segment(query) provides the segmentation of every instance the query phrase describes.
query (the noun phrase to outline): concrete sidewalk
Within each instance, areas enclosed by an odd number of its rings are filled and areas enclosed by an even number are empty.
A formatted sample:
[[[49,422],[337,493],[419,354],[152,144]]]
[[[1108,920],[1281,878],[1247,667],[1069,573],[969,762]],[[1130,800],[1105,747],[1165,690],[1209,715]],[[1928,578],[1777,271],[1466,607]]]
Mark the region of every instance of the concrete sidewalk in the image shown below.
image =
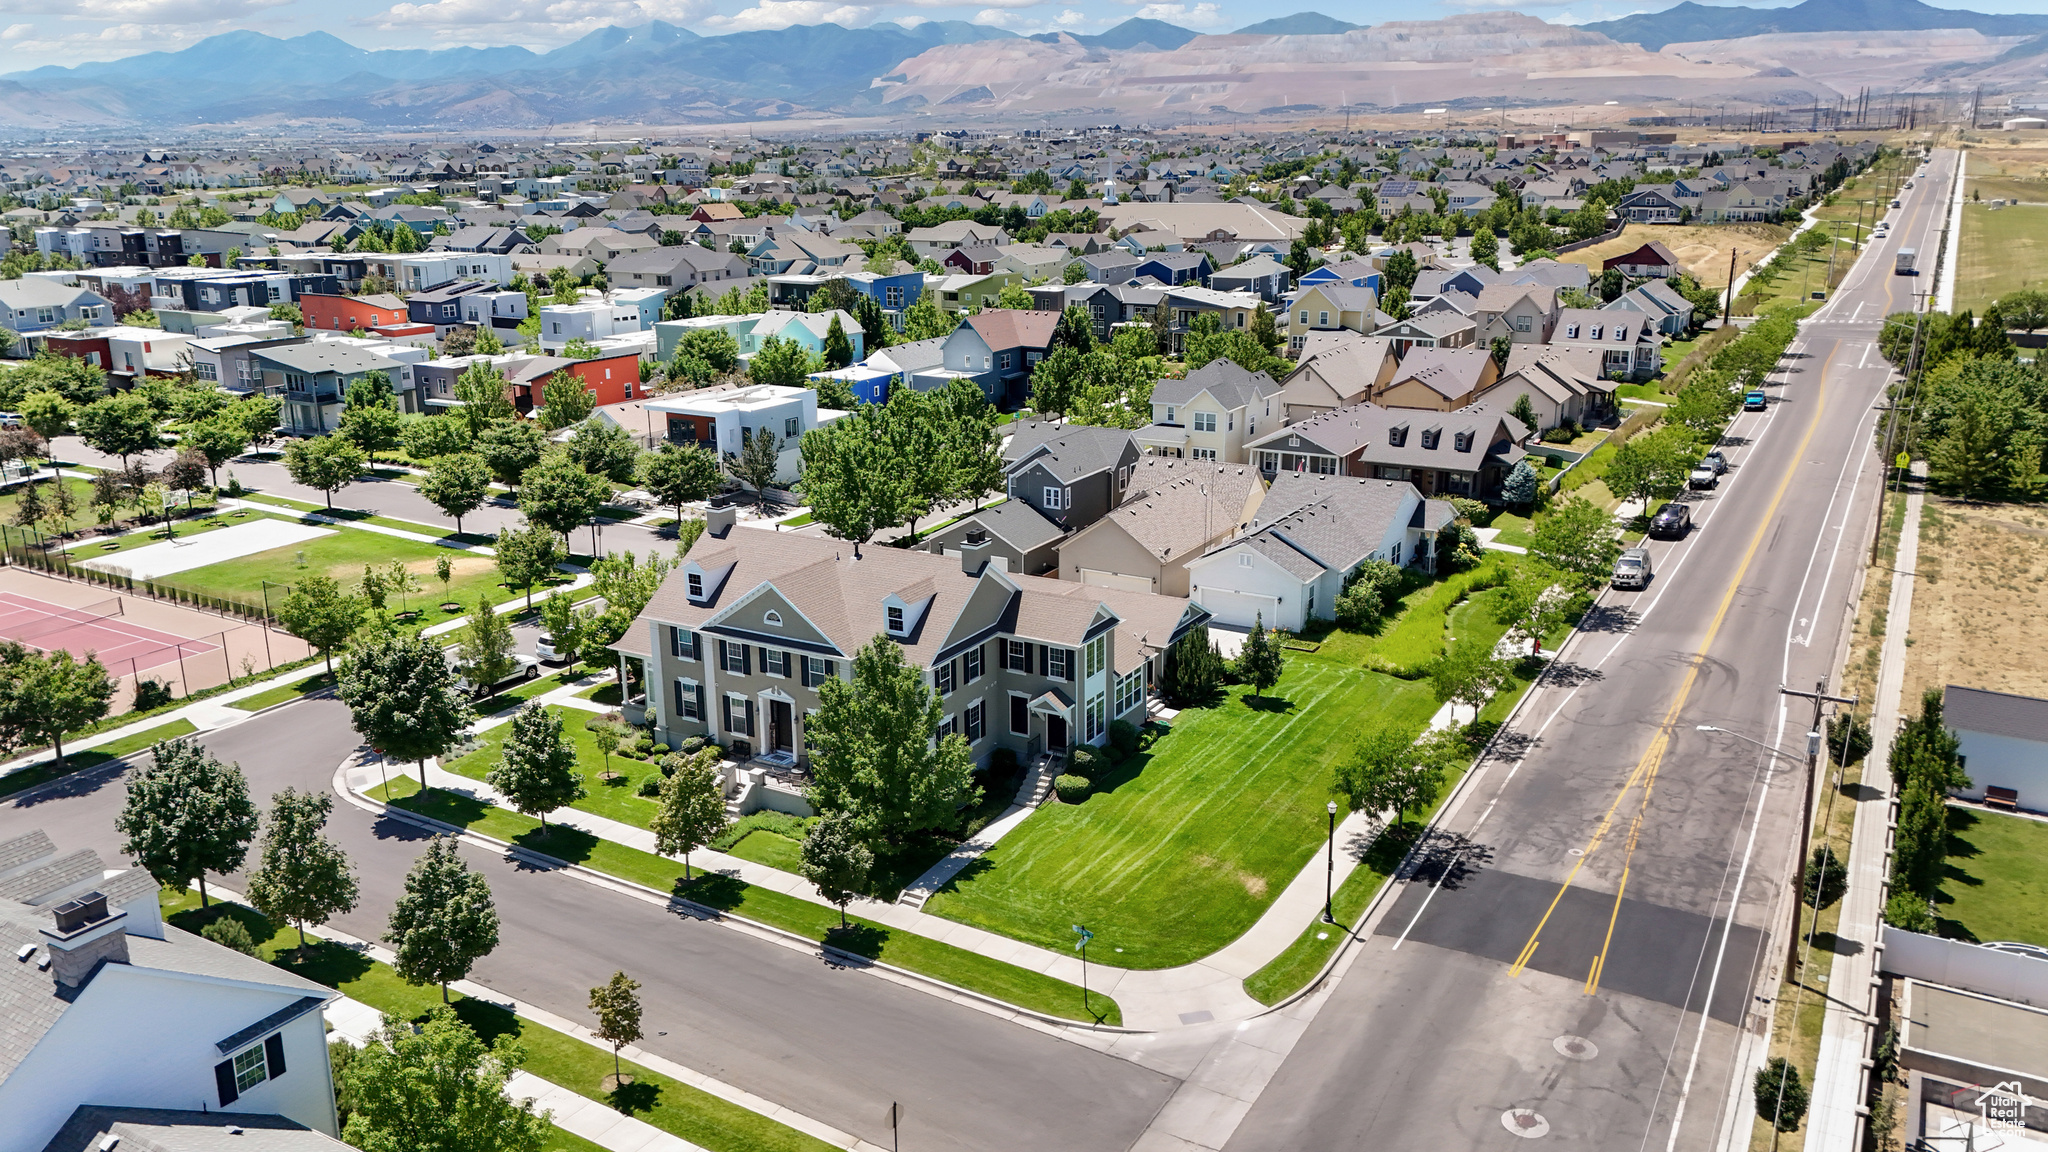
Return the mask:
[[[1808,1148],[1850,1148],[1862,1124],[1858,1112],[1867,1089],[1865,1059],[1871,1050],[1875,1018],[1867,1009],[1876,994],[1876,944],[1886,891],[1892,784],[1888,760],[1891,734],[1896,733],[1906,701],[1902,700],[1923,495],[1917,490],[1908,495],[1888,605],[1872,719],[1873,749],[1867,758],[1856,809],[1848,862],[1849,886],[1843,898],[1836,936],[1849,947],[1838,947],[1830,978],[1808,1118]]]

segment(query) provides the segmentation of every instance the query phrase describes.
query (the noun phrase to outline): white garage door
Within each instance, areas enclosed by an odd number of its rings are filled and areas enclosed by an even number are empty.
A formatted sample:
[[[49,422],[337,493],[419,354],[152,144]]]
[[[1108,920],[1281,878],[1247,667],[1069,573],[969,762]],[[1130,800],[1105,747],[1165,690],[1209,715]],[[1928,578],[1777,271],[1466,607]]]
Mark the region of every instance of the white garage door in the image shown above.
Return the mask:
[[[1087,585],[1106,587],[1122,590],[1147,593],[1155,591],[1153,579],[1147,577],[1115,573],[1108,571],[1080,568],[1081,582]]]
[[[1272,597],[1242,593],[1203,585],[1192,599],[1209,611],[1217,622],[1249,629],[1262,614],[1267,627],[1276,625],[1277,605]]]

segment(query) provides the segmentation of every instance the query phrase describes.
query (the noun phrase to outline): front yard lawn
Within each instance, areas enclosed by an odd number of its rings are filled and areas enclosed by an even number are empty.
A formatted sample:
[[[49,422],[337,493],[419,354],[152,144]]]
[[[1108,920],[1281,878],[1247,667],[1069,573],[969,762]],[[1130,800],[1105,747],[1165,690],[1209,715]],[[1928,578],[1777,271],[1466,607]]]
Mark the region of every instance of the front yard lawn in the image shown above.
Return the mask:
[[[1345,662],[1292,653],[1283,680],[1263,699],[1234,687],[1216,708],[1184,710],[1151,749],[1108,771],[1095,793],[1079,804],[1047,803],[928,903],[924,910],[1061,951],[1073,947],[1072,924],[1083,924],[1095,933],[1095,954],[1106,962],[1140,970],[1176,966],[1215,952],[1251,926],[1323,841],[1332,765],[1349,753],[1358,726],[1378,718],[1419,732],[1438,706],[1428,686],[1345,666]]]
[[[436,819],[733,914],[799,934],[853,954],[920,973],[1024,1008],[1067,1019],[1120,1025],[1120,1008],[1098,992],[1084,999],[1081,987],[937,941],[849,916],[850,930],[840,931],[837,909],[751,885],[730,876],[697,872],[691,881],[683,881],[679,862],[556,825],[542,832],[537,821],[483,802],[436,789],[423,793],[409,776],[389,785],[390,803]],[[366,794],[383,800],[387,790],[381,785]]]
[[[1947,877],[1934,904],[1942,935],[1979,942],[2014,941],[2048,947],[2048,823],[2002,814],[1950,807]]]
[[[634,1081],[619,1092],[605,1092],[600,1081],[614,1069],[610,1053],[570,1035],[530,1022],[499,1005],[451,993],[455,1013],[487,1043],[509,1033],[526,1051],[525,1071],[605,1106],[636,1116],[654,1127],[714,1152],[824,1152],[832,1146],[750,1110],[628,1062]],[[311,938],[303,960],[297,953],[298,933],[289,927],[277,928],[250,907],[222,901],[200,910],[196,891],[180,898],[167,891],[161,897],[167,917],[174,926],[196,933],[223,915],[242,921],[258,944],[261,957],[286,970],[338,990],[356,1001],[404,1020],[419,1020],[440,1002],[437,988],[406,985],[391,968],[343,945]],[[559,1129],[551,1129],[543,1152],[590,1152],[599,1146]]]
[[[1446,616],[1476,588],[1490,587],[1519,560],[1509,554],[1491,552],[1482,563],[1469,570],[1416,587],[1404,595],[1375,634],[1340,631],[1326,621],[1304,635],[1322,642],[1318,657],[1358,666],[1417,673],[1445,652]],[[1497,526],[1520,518],[1499,515],[1493,523]]]
[[[647,777],[660,775],[655,763],[614,753],[610,759],[611,768],[620,778],[609,782],[598,778],[606,764],[586,723],[598,717],[597,713],[555,705],[547,710],[563,718],[563,732],[574,747],[587,796],[573,807],[644,829],[658,809],[655,800],[636,795],[638,785]],[[442,766],[446,770],[480,781],[497,765],[512,727],[509,721],[483,732],[480,747]],[[559,687],[553,680],[545,678],[522,686],[519,691],[541,685]],[[490,699],[505,702],[511,696],[509,692]]]

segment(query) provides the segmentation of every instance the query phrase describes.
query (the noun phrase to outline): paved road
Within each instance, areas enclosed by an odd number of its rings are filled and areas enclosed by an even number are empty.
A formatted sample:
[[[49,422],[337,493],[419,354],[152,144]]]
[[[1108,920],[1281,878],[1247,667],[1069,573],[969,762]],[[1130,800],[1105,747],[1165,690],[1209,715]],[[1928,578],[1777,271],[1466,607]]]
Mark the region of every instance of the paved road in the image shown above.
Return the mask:
[[[1889,274],[1898,244],[1933,253],[1954,156],[1938,158],[1895,218],[1894,237],[1868,252],[1830,306],[1804,326],[1768,412],[1742,415],[1729,430],[1733,472],[1697,505],[1701,525],[1684,541],[1652,544],[1658,576],[1644,591],[1606,594],[1564,665],[1523,711],[1506,758],[1489,763],[1445,822],[1435,858],[1403,884],[1338,987],[1227,1146],[1234,1152],[1373,1148],[1496,1149],[1517,1146],[1505,1113],[1525,1109],[1541,1116],[1550,1140],[1580,1149],[1717,1148],[1724,1126],[1746,1135],[1749,1116],[1730,1107],[1745,1028],[1764,1029],[1770,1009],[1752,996],[1777,965],[1804,764],[1695,727],[1710,723],[1803,753],[1808,710],[1783,706],[1780,684],[1809,688],[1833,669],[1877,484],[1871,432],[1887,371],[1872,345],[1884,314],[1911,308],[1916,280]]]
[[[887,1147],[889,1137],[882,1115],[891,1099],[905,1103],[904,1148],[989,1150],[1126,1148],[1174,1088],[1172,1079],[958,1005],[599,889],[566,876],[519,867],[494,854],[465,848],[464,855],[491,880],[502,920],[500,948],[472,974],[483,984],[588,1024],[587,991],[621,969],[643,982],[646,1048]],[[287,786],[326,790],[335,767],[357,744],[344,707],[329,699],[293,705],[213,733],[206,742],[223,759],[239,761],[259,799]],[[329,830],[358,866],[363,895],[359,911],[336,920],[336,927],[361,937],[378,937],[423,835],[416,829],[338,802]],[[91,846],[111,860],[121,858],[112,824],[125,793],[115,773],[99,771],[48,797],[0,804],[0,837],[42,826],[62,849]]]

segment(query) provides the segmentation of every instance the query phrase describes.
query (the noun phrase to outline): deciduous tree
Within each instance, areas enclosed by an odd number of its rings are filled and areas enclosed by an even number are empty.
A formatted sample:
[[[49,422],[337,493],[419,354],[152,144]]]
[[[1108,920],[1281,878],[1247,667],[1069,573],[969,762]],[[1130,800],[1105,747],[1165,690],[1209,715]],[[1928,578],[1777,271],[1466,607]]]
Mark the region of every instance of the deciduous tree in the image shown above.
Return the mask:
[[[500,531],[494,546],[496,564],[507,585],[524,590],[528,610],[532,608],[532,589],[534,585],[548,578],[565,556],[558,536],[548,528],[524,522],[520,527]]]
[[[543,427],[552,432],[578,424],[590,416],[596,405],[596,396],[582,380],[565,371],[557,371],[549,377],[542,387],[542,407],[539,417]]]
[[[357,480],[367,461],[364,452],[353,442],[341,436],[320,436],[295,441],[286,448],[284,462],[292,481],[322,491],[328,509],[332,511],[334,491]]]
[[[332,577],[317,575],[301,578],[275,609],[278,622],[288,633],[304,641],[320,652],[326,660],[329,674],[333,673],[333,650],[345,643],[362,621],[366,607],[362,598],[344,593]]]
[[[451,1009],[437,1008],[416,1024],[393,1014],[363,1048],[353,1051],[339,1077],[338,1092],[352,1104],[342,1133],[347,1143],[365,1152],[541,1152],[550,1137],[553,1112],[536,1113],[531,1099],[516,1099],[505,1091],[511,1075],[525,1060],[524,1050],[508,1035],[501,1035],[488,1049]]]
[[[404,892],[393,907],[384,939],[396,952],[393,967],[401,978],[414,985],[439,984],[445,1005],[448,982],[465,978],[475,962],[495,949],[499,941],[499,924],[488,882],[480,873],[472,872],[461,858],[455,836],[435,836],[405,878]]]
[[[961,805],[977,799],[980,790],[972,780],[973,758],[964,739],[956,733],[933,739],[943,718],[941,704],[917,669],[905,663],[900,646],[879,635],[855,654],[851,681],[829,678],[818,686],[819,712],[806,729],[814,776],[810,802],[823,813],[848,813],[865,841],[899,844],[915,832],[952,826]]]
[[[334,800],[328,793],[301,792],[288,788],[274,795],[256,869],[250,873],[247,885],[250,902],[270,920],[291,922],[298,930],[301,958],[306,948],[305,927],[325,923],[333,916],[354,911],[359,893],[354,871],[344,851],[323,834]]]
[[[535,423],[523,420],[507,420],[494,423],[485,428],[476,440],[476,450],[483,458],[498,482],[513,490],[519,488],[526,471],[540,461],[547,445],[546,437]]]
[[[218,467],[240,455],[247,449],[249,442],[247,430],[241,422],[224,413],[210,418],[186,430],[179,440],[181,448],[197,453],[203,458],[210,473],[212,486],[218,487]]]
[[[603,478],[588,473],[564,451],[550,451],[524,473],[519,505],[528,521],[557,533],[563,538],[565,552],[569,531],[589,522],[612,492]]]
[[[546,813],[573,804],[587,794],[577,767],[575,749],[563,735],[561,715],[535,702],[528,702],[515,714],[498,764],[487,773],[485,782],[498,790],[518,812],[539,819],[544,833]]]
[[[473,439],[466,424],[458,417],[450,415],[431,415],[412,421],[405,426],[401,434],[401,445],[405,452],[417,462],[425,463],[447,455],[471,450]]]
[[[589,995],[589,1006],[597,1021],[593,1034],[613,1047],[615,1059],[614,1086],[624,1081],[618,1052],[624,1045],[636,1042],[642,1037],[641,1027],[642,1011],[637,992],[641,986],[622,971],[616,971],[608,983],[591,989]]]
[[[226,873],[240,868],[259,825],[257,811],[250,799],[247,782],[237,764],[223,764],[194,740],[162,741],[152,749],[152,765],[129,776],[126,801],[114,827],[125,837],[121,852],[133,858],[161,884],[183,894],[196,878],[204,906],[209,902],[204,880],[207,872]]]
[[[130,393],[94,401],[79,411],[75,419],[81,437],[87,445],[99,451],[120,457],[124,470],[128,465],[130,456],[160,448],[165,443],[158,431],[158,418],[143,398]]]
[[[474,715],[438,643],[420,634],[391,630],[362,644],[345,659],[338,677],[338,695],[351,711],[353,726],[373,748],[381,750],[387,760],[418,763],[424,786],[426,758],[440,756],[459,744]]]
[[[874,862],[874,853],[863,839],[857,819],[852,813],[828,812],[808,830],[801,849],[800,868],[802,876],[816,887],[821,897],[839,909],[841,929],[847,928],[846,908],[852,898],[865,894]]]
[[[692,445],[686,446],[665,440],[656,450],[642,455],[638,463],[637,478],[640,485],[658,500],[675,508],[678,523],[683,520],[683,505],[707,499],[717,491],[723,480],[715,453]]]
[[[1621,544],[1614,517],[1604,509],[1583,497],[1575,496],[1555,507],[1537,523],[1529,551],[1532,556],[1562,573],[1568,574],[1583,586],[1591,587],[1608,577],[1621,550]]]
[[[733,478],[755,491],[758,507],[765,509],[768,502],[768,490],[776,484],[780,470],[781,438],[770,428],[762,426],[744,434],[740,453],[726,453],[724,467]]]
[[[489,467],[480,454],[462,451],[433,458],[426,476],[419,481],[419,490],[423,496],[456,521],[457,534],[462,533],[462,517],[481,507],[488,497],[491,477]],[[437,418],[436,422],[455,423],[444,418]]]
[[[1407,811],[1426,808],[1437,796],[1442,786],[1442,770],[1425,755],[1407,733],[1390,724],[1380,722],[1367,725],[1354,746],[1351,756],[1337,765],[1332,790],[1344,798],[1350,811],[1380,812],[1393,810],[1397,821],[1404,820]]]
[[[725,801],[718,771],[719,752],[707,746],[685,760],[672,755],[672,770],[662,782],[658,798],[659,809],[647,825],[656,837],[656,851],[663,855],[683,857],[686,881],[690,877],[690,853],[707,844],[727,828]]]

